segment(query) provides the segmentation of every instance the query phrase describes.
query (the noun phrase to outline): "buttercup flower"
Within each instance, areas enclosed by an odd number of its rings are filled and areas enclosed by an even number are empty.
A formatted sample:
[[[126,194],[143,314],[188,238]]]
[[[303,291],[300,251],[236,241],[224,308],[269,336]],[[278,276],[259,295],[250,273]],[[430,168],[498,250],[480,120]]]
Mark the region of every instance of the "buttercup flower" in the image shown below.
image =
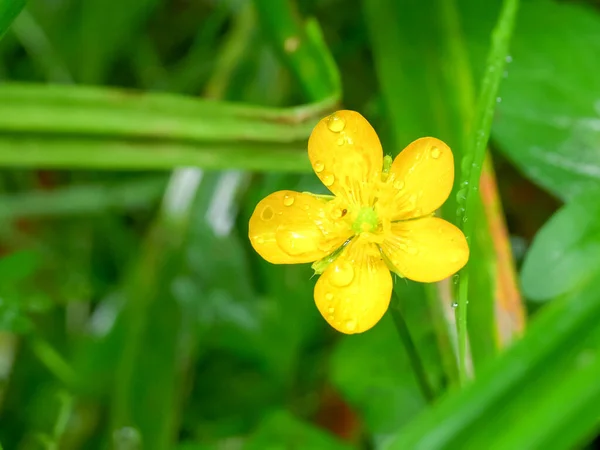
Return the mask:
[[[313,291],[318,310],[332,327],[344,333],[358,333],[368,330],[378,322],[388,308],[393,285],[390,271],[417,282],[435,282],[448,277],[463,267],[468,259],[469,251],[464,235],[456,226],[432,215],[450,195],[454,177],[453,155],[449,147],[440,140],[429,137],[418,139],[405,148],[392,162],[390,157],[384,157],[378,136],[366,119],[357,112],[344,110],[337,112],[321,120],[313,130],[308,143],[308,155],[315,173],[334,196],[326,196],[290,191],[275,192],[259,202],[249,222],[249,237],[254,248],[265,260],[275,264],[286,264],[314,262],[313,267],[320,276]]]

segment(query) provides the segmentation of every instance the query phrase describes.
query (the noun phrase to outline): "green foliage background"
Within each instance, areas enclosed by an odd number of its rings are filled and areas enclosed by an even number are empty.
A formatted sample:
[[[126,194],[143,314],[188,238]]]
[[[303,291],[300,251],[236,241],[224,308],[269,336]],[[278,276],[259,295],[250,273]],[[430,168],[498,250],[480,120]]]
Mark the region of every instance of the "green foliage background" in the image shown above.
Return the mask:
[[[119,0],[0,0],[0,363],[0,441],[5,449],[532,449],[593,448],[600,423],[600,9],[595,1],[522,0],[456,0]],[[361,111],[377,129],[387,153],[394,155],[415,138],[429,135],[444,139],[455,152],[457,184],[441,215],[465,229],[470,238],[471,262],[457,277],[431,286],[396,280],[397,301],[374,330],[349,337],[329,329],[313,304],[310,266],[270,266],[253,252],[246,237],[248,218],[259,199],[280,188],[324,192],[308,163],[306,143],[313,126],[323,116],[341,107]]]

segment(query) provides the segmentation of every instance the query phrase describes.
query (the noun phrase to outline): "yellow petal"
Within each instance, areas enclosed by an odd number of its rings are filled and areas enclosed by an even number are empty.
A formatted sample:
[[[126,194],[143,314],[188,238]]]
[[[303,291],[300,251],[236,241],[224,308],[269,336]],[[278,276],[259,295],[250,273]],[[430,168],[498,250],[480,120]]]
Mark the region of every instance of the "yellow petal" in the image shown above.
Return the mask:
[[[462,268],[466,263],[469,257],[469,249],[462,231],[447,221],[434,217],[427,217],[410,221],[391,223],[391,230],[386,236],[382,248],[386,256],[401,275],[412,280],[420,282],[432,282],[439,281],[452,275]]]
[[[259,202],[249,221],[249,238],[254,249],[266,260],[275,264],[288,264],[313,262],[327,255],[340,246],[352,234],[348,223],[343,220],[336,201],[328,201],[309,194],[290,191],[278,191],[268,196]]]
[[[387,309],[390,301],[392,289],[392,278],[389,270],[382,258],[378,249],[374,244],[358,240],[349,244],[348,248],[328,267],[316,283],[314,294],[316,304],[320,312],[330,325],[340,332],[350,334],[363,332],[374,326],[381,318]]]
[[[445,202],[451,192],[454,179],[454,162],[451,149],[443,142],[435,138],[425,137],[417,140],[408,145],[394,160],[386,183],[380,196],[378,209],[380,214],[385,216],[392,220],[398,220],[424,216],[433,212]]]
[[[341,110],[321,120],[314,129],[309,139],[308,148],[309,159],[317,175],[324,184],[334,194],[343,198],[351,206],[369,206],[373,203],[375,192],[375,181],[379,180],[383,163],[383,157],[382,148],[378,137],[374,129],[363,116],[353,111]]]

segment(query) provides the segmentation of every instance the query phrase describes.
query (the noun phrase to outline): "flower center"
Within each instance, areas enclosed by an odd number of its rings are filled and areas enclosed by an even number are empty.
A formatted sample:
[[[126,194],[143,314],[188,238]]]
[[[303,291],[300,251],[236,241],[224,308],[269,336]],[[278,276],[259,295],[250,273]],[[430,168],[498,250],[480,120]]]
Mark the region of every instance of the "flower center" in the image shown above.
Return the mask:
[[[360,234],[364,232],[372,232],[376,230],[379,224],[378,216],[373,207],[365,207],[360,209],[354,222],[352,225],[352,228],[355,234]]]

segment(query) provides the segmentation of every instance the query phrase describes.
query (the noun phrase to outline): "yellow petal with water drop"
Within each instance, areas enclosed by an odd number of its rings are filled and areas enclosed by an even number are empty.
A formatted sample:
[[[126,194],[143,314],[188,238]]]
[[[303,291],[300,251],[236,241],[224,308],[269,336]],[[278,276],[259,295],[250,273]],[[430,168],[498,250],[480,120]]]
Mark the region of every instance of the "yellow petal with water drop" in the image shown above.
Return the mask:
[[[394,159],[387,181],[380,194],[378,212],[392,221],[424,216],[433,212],[445,202],[451,192],[454,179],[454,161],[451,149],[443,142],[438,139],[430,137],[417,139],[409,145]]]
[[[249,238],[254,249],[266,260],[275,264],[288,264],[312,262],[320,259],[326,256],[336,249],[352,235],[350,226],[345,220],[336,220],[338,207],[336,201],[329,201],[309,194],[290,191],[280,191],[271,194],[259,202],[249,221]]]
[[[465,265],[469,257],[469,249],[462,231],[450,223],[442,219],[433,216],[409,221],[392,223],[390,231],[386,234],[382,249],[389,261],[395,268],[398,274],[412,280],[420,282],[436,282],[451,276]]]
[[[382,258],[378,248],[372,243],[360,239],[351,243],[344,251],[325,271],[316,283],[314,294],[316,304],[320,312],[330,325],[339,331],[347,334],[360,333],[372,328],[381,318],[389,306],[392,289],[392,278],[389,270]]]
[[[375,196],[375,181],[380,179],[383,162],[383,153],[379,139],[374,129],[362,115],[353,111],[341,110],[321,120],[314,129],[309,139],[308,148],[309,158],[316,174],[332,193],[343,198],[349,206],[369,206],[373,203]]]

